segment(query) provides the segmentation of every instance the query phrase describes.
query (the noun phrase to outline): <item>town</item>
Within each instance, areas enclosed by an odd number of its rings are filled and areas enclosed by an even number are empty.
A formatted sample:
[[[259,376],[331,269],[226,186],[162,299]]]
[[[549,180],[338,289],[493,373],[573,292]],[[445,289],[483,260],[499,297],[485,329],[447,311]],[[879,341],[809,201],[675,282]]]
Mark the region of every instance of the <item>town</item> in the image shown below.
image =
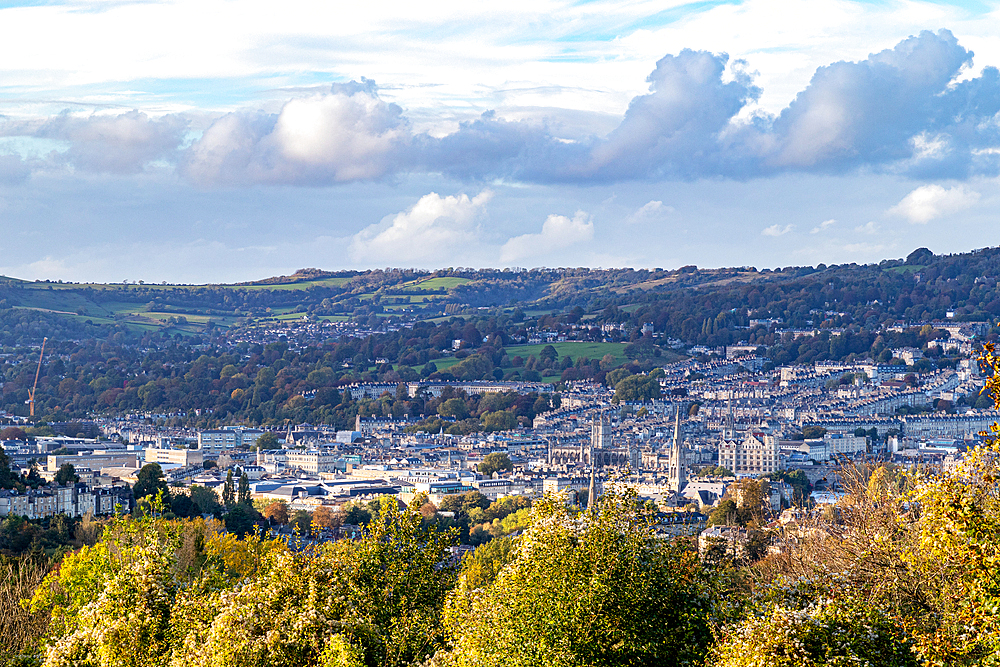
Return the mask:
[[[956,467],[968,450],[980,444],[1000,415],[981,399],[983,379],[975,353],[988,328],[983,323],[893,322],[891,330],[935,332],[923,349],[908,347],[889,350],[882,362],[867,358],[775,367],[763,357],[764,347],[745,344],[710,348],[668,341],[683,359],[636,373],[620,367],[603,383],[590,380],[557,381],[423,379],[393,382],[357,382],[339,388],[354,401],[420,401],[436,414],[357,415],[351,429],[297,422],[277,428],[230,424],[208,429],[168,425],[177,415],[138,411],[119,416],[49,424],[51,435],[26,437],[31,421],[9,415],[2,448],[14,472],[43,482],[31,488],[0,490],[0,515],[42,519],[61,513],[74,517],[129,511],[138,500],[131,490],[152,465],[172,497],[191,514],[219,515],[232,505],[233,479],[241,480],[263,526],[280,532],[297,513],[302,524],[337,528],[315,533],[327,540],[352,534],[355,509],[389,495],[405,506],[420,497],[426,515],[451,523],[462,500],[523,507],[545,494],[562,493],[570,504],[585,505],[608,489],[629,489],[656,507],[664,534],[721,535],[748,540],[745,527],[716,511],[724,501],[740,498],[746,481],[767,480],[762,510],[771,522],[805,508],[834,504],[841,495],[839,469],[852,461],[875,460],[906,466]],[[472,546],[518,529],[480,511],[464,517],[462,541]],[[566,334],[527,332],[536,346],[550,340],[572,350]],[[534,418],[516,418],[504,409],[525,398],[536,409]],[[925,353],[953,355],[954,366],[921,363]],[[457,427],[478,411],[486,427],[464,433]],[[818,329],[779,333],[795,339],[818,336]],[[657,341],[659,335],[647,324],[638,334]],[[282,340],[294,339],[297,325],[283,327]],[[457,339],[454,348],[441,350],[442,359],[463,347]],[[262,327],[257,335],[272,338],[276,332]],[[559,356],[549,345],[540,354]]]

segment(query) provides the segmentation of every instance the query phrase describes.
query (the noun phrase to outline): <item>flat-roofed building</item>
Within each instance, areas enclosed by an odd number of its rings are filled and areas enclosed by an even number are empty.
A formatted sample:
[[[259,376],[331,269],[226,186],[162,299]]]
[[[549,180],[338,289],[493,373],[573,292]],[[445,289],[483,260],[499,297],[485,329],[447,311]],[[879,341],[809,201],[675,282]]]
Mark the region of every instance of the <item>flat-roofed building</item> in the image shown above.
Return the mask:
[[[207,453],[216,454],[242,445],[242,439],[239,431],[226,429],[214,430],[200,431],[198,434],[198,447]]]
[[[200,431],[198,435],[198,447],[207,455],[216,455],[239,447],[243,447],[251,449],[255,447],[259,438],[267,432],[261,429],[237,428],[225,428],[221,429]]]
[[[339,459],[339,454],[333,450],[305,451],[304,452],[292,451],[286,452],[286,464],[288,468],[298,468],[316,474],[323,472],[331,472],[337,469],[337,463]]]
[[[57,472],[62,465],[68,463],[76,467],[85,467],[95,470],[107,467],[137,467],[137,455],[133,452],[109,452],[105,453],[95,452],[90,454],[76,455],[48,455],[46,469],[50,472]]]
[[[499,478],[497,479],[486,479],[476,480],[472,482],[472,486],[492,501],[511,495],[511,479]]]
[[[147,464],[152,463],[174,465],[178,465],[184,467],[195,466],[199,466],[203,464],[204,454],[202,450],[182,449],[170,449],[148,448],[145,451],[145,461]]]
[[[838,455],[854,455],[867,452],[867,437],[863,436],[856,436],[852,434],[836,434],[826,433],[823,438],[827,448],[827,454],[829,458],[833,458]]]

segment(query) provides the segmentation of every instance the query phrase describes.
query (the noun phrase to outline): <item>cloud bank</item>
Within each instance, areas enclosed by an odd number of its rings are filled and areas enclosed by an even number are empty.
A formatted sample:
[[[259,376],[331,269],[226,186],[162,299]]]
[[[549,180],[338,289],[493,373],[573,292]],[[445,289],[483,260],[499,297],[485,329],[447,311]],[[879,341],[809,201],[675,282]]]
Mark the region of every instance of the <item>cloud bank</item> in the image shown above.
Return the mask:
[[[789,173],[844,174],[866,169],[918,178],[962,178],[999,173],[1000,70],[987,66],[978,77],[960,80],[974,57],[948,30],[921,33],[858,62],[837,62],[817,69],[810,82],[780,114],[742,113],[762,95],[745,63],[729,61],[728,55],[686,49],[660,59],[648,77],[649,91],[632,99],[619,125],[609,133],[566,139],[543,116],[509,120],[488,112],[442,137],[417,132],[401,107],[383,100],[375,83],[365,79],[285,101],[279,111],[245,110],[218,116],[199,134],[181,113],[152,118],[141,112],[77,117],[66,114],[37,123],[0,125],[0,134],[58,140],[69,147],[37,162],[9,154],[3,171],[17,175],[28,169],[69,167],[79,171],[133,173],[164,163],[175,166],[182,176],[200,187],[280,184],[310,186],[383,179],[414,173],[440,174],[461,180],[596,184],[638,180],[686,180],[710,177],[745,179]]]

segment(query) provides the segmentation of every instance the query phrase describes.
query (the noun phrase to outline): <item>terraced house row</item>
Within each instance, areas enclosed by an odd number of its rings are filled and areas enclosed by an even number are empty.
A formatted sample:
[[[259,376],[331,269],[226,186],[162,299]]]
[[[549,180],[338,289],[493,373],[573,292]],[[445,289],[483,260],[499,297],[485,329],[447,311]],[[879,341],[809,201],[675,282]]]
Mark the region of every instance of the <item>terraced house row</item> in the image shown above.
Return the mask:
[[[133,495],[130,487],[126,484],[92,487],[82,482],[66,486],[54,484],[20,492],[16,490],[0,490],[0,517],[11,516],[22,516],[31,519],[41,519],[60,514],[77,517],[81,517],[87,514],[95,515],[108,515],[120,511],[129,511],[133,504]]]

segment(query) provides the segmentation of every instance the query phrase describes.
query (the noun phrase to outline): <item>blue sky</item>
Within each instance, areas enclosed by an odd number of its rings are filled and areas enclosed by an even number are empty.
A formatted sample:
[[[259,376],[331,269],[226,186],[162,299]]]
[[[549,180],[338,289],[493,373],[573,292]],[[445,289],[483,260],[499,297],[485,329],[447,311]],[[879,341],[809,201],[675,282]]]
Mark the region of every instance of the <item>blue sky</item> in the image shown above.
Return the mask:
[[[391,3],[267,2],[208,0],[74,2],[0,2],[0,273],[32,279],[210,282],[253,279],[310,266],[325,268],[488,266],[765,266],[872,261],[905,255],[918,245],[949,253],[1000,243],[994,216],[1000,196],[1000,40],[997,3],[853,2],[846,0],[748,0],[743,2],[563,1]]]

